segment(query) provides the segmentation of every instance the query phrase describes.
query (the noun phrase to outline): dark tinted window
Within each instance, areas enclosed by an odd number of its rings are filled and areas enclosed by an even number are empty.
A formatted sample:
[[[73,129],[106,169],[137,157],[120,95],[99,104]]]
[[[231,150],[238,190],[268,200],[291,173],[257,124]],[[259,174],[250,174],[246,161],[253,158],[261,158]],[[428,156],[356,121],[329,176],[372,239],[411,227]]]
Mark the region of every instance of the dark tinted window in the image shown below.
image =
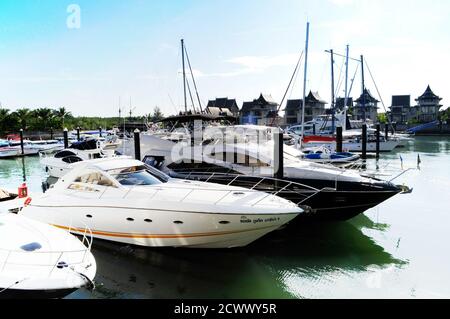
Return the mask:
[[[70,151],[60,151],[62,152],[58,152],[55,156],[55,158],[62,158],[70,156],[75,156],[76,154]]]
[[[66,157],[62,159],[65,163],[69,163],[70,164],[79,162],[83,161],[82,159],[76,156],[70,156]]]

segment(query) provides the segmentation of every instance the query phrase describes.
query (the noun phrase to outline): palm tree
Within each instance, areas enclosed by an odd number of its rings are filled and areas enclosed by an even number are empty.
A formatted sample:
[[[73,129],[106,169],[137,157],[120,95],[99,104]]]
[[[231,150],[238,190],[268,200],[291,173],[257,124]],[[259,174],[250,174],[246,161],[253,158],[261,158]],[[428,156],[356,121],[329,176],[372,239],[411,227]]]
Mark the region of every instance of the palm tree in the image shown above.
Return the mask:
[[[25,130],[27,127],[27,123],[30,118],[32,118],[32,113],[29,109],[25,108],[17,110],[11,115],[16,119],[17,123],[20,127],[20,128]]]
[[[52,120],[54,116],[53,110],[52,110],[48,108],[40,108],[33,111],[37,121],[37,128],[40,129],[48,129],[48,125]]]
[[[0,132],[2,132],[2,133],[6,131],[9,117],[10,115],[10,111],[11,110],[7,109],[0,108]]]
[[[60,107],[58,110],[54,111],[54,115],[59,118],[61,119],[62,123],[62,128],[66,127],[65,126],[65,119],[66,117],[70,117],[72,116],[71,112],[70,112],[63,107]]]

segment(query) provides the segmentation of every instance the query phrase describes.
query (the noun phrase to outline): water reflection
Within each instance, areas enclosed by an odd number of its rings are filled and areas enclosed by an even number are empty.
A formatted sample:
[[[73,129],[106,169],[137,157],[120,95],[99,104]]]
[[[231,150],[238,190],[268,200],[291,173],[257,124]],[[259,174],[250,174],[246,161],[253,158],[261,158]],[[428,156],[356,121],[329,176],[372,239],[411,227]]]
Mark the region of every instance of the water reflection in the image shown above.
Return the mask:
[[[395,258],[362,232],[359,228],[352,223],[343,222],[308,226],[292,229],[286,229],[277,232],[246,248],[233,250],[150,249],[120,245],[97,240],[95,244],[94,253],[98,264],[97,289],[91,296],[85,291],[76,293],[70,298],[291,298],[295,297],[285,286],[284,279],[287,275],[313,278],[337,269],[344,269],[348,271],[363,271],[372,266],[386,267],[392,265],[402,265],[406,263]],[[359,223],[361,228],[369,226],[378,229],[383,229],[365,217]]]

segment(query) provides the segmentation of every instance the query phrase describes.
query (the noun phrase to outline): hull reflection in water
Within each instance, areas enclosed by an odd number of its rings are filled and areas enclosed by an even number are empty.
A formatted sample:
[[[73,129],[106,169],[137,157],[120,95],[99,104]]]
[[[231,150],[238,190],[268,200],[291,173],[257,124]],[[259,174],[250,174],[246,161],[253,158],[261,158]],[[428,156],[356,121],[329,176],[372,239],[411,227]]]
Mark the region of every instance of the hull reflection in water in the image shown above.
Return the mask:
[[[94,251],[98,264],[97,288],[92,297],[97,298],[273,298],[298,298],[303,296],[289,289],[285,282],[287,278],[298,278],[302,280],[314,280],[326,275],[333,269],[351,272],[363,272],[374,265],[379,267],[402,266],[406,262],[396,259],[359,230],[359,224],[377,229],[383,226],[374,224],[366,217],[356,219],[355,225],[346,222],[306,226],[301,230],[290,231],[286,229],[273,233],[268,237],[245,248],[232,251],[213,250],[209,251],[197,250],[153,249],[125,246],[97,240],[94,246]],[[72,297],[80,297],[79,292]]]

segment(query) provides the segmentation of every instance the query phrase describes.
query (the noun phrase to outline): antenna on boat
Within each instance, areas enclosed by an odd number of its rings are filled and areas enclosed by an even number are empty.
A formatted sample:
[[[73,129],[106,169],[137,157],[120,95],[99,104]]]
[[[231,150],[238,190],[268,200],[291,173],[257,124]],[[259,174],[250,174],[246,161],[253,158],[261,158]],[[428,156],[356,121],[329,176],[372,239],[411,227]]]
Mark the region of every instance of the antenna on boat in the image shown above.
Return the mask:
[[[309,47],[309,34],[310,24],[311,23],[307,22],[306,33],[305,55],[304,79],[303,94],[302,117],[302,127],[300,145],[300,149],[302,146],[304,137],[305,129],[305,115],[306,99],[306,95],[307,75],[308,53]]]

